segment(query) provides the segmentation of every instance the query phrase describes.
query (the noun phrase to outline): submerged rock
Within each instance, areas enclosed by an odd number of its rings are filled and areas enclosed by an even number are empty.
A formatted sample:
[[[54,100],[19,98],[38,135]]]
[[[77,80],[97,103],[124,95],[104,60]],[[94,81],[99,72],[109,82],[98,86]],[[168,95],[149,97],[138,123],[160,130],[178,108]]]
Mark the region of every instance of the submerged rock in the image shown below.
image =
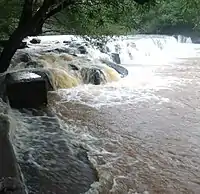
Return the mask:
[[[69,43],[70,45],[71,41],[63,41],[63,43],[68,45]]]
[[[86,47],[82,46],[81,46],[77,48],[79,49],[77,50],[81,53],[79,54],[87,54],[88,53]]]
[[[77,48],[81,46],[82,46],[82,44],[78,42],[74,42],[72,41],[69,46],[69,47],[73,47]]]
[[[45,80],[39,75],[35,73],[26,71],[17,71],[19,72],[8,73],[6,76],[6,93],[8,97],[11,107],[16,108],[37,108],[41,106],[43,106],[47,104],[47,85],[46,80]]]
[[[105,79],[106,80],[104,75],[102,71],[100,69],[94,68],[85,68],[81,69],[81,75],[83,79],[83,81],[85,84],[89,84],[100,85],[101,83],[105,83]]]
[[[127,76],[128,74],[128,70],[122,66],[110,61],[103,59],[105,60],[101,60],[101,61],[110,67],[114,69],[120,74],[122,78]]]
[[[42,64],[35,61],[28,61],[30,62],[26,63],[25,68],[43,68],[44,66]]]
[[[32,60],[30,54],[25,52],[17,51],[12,60],[14,66],[15,66],[22,62],[25,63],[27,63],[31,61]]]
[[[31,58],[29,54],[27,53],[23,53],[18,56],[20,57],[18,57],[21,62],[27,62],[31,61]]]
[[[48,53],[54,52],[52,53],[60,54],[64,53],[69,54],[75,56],[77,56],[78,52],[78,50],[73,48],[58,48],[54,49],[47,50],[43,53],[49,52]]]
[[[73,64],[69,64],[69,66],[72,70],[77,71],[79,70],[79,68]]]

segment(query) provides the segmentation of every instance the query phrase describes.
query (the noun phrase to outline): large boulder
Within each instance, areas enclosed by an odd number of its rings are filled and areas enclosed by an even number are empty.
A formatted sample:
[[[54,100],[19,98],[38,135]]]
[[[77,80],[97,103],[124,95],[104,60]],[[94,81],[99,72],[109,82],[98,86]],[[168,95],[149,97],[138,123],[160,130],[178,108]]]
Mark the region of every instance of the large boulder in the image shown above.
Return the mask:
[[[107,59],[102,59],[101,61],[110,67],[114,69],[120,74],[122,78],[127,76],[128,74],[128,70],[122,66],[110,61],[106,60]]]
[[[53,91],[54,89],[53,84],[54,86],[53,81],[53,76],[51,72],[52,71],[50,71],[47,69],[31,69],[30,72],[34,73],[40,76],[41,76],[42,79],[45,80],[47,89],[47,91]]]
[[[45,80],[38,74],[32,72],[24,71],[17,71],[19,72],[8,73],[6,76],[6,94],[10,103],[11,107],[16,108],[37,108],[43,106],[47,104],[47,84]]]

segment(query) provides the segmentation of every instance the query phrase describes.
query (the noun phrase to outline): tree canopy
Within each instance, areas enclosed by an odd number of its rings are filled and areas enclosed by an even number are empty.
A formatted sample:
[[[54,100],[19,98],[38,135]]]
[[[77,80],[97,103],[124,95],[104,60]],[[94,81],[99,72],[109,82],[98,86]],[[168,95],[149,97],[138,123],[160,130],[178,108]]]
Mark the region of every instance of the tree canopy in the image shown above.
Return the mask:
[[[139,15],[138,8],[138,3],[142,5],[149,0],[94,0],[90,1],[74,0],[69,1],[63,0],[51,0],[45,1],[39,0],[23,0],[28,3],[26,3],[26,9],[28,10],[25,19],[25,20],[29,22],[31,14],[33,17],[42,7],[42,11],[50,12],[44,18],[46,23],[45,30],[51,31],[61,31],[62,33],[79,34],[121,34],[126,32],[131,26],[131,22],[134,26],[134,21],[133,16]],[[20,19],[21,13],[23,10],[23,1],[15,0],[1,0],[0,7],[4,8],[0,14],[0,21],[1,37],[8,37],[14,30],[17,26]],[[46,8],[41,4],[46,1]]]

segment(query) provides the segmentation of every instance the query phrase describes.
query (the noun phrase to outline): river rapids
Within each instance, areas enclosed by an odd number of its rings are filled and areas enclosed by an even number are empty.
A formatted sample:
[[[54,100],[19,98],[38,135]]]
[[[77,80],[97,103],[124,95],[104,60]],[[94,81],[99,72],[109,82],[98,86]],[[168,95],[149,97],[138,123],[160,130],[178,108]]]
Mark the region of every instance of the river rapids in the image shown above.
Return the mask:
[[[81,193],[90,194],[180,194],[200,193],[200,68],[200,44],[192,44],[191,38],[155,35],[138,35],[136,36],[118,37],[106,43],[106,52],[101,52],[99,49],[87,44],[87,53],[74,56],[67,53],[49,53],[48,50],[66,48],[65,42],[79,43],[83,39],[72,36],[51,36],[37,37],[42,40],[40,44],[29,44],[29,48],[24,49],[52,73],[52,81],[55,89],[48,94],[49,104],[47,108],[39,110],[31,109],[16,110],[1,102],[0,106],[2,114],[6,111],[13,127],[12,140],[25,182],[29,194],[77,194]],[[87,75],[83,80],[78,72],[71,75],[65,64],[69,63],[78,68],[99,67],[104,73],[102,84],[98,85],[87,83]],[[123,78],[113,69],[103,64],[102,60],[112,59],[110,53],[118,53],[122,66],[128,70],[128,76]],[[18,64],[17,66],[13,65],[9,71],[16,70],[22,68],[24,64]]]

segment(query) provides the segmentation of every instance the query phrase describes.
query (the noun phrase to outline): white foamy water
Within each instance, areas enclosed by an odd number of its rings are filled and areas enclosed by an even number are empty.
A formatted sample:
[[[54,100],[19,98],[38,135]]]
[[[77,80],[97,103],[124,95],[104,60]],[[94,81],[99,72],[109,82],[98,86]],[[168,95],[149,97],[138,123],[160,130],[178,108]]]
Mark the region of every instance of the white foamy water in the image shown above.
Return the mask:
[[[166,88],[170,88],[174,84],[183,85],[185,81],[172,76],[163,77],[159,72],[170,67],[176,66],[187,58],[191,58],[199,56],[199,50],[198,52],[199,45],[192,44],[190,38],[179,36],[177,41],[176,37],[169,36],[153,35],[149,36],[141,35],[136,36],[122,37],[115,38],[107,42],[108,51],[107,55],[89,46],[88,52],[89,51],[88,55],[91,60],[105,58],[110,58],[109,53],[118,53],[121,61],[121,65],[128,69],[129,75],[117,82],[111,82],[100,86],[88,85],[81,85],[75,88],[63,89],[58,91],[62,102],[76,102],[85,104],[89,106],[99,107],[104,106],[111,106],[129,103],[136,103],[141,100],[151,100],[152,99],[167,100],[151,94],[148,90],[157,90]],[[52,36],[50,37],[39,37],[45,43],[49,44],[54,40],[60,40]],[[74,38],[71,36],[61,36],[61,44],[63,40],[70,40]],[[83,41],[79,37],[77,41]],[[88,63],[92,65],[92,62]]]
[[[86,176],[88,167],[79,156],[79,151],[84,149],[88,158],[98,173],[99,180],[92,184],[87,194],[104,194],[109,193],[113,194],[152,193],[189,193],[194,190],[197,194],[200,189],[195,179],[199,174],[198,165],[198,146],[193,142],[198,142],[198,138],[191,139],[191,133],[198,133],[198,117],[191,111],[198,108],[198,89],[192,90],[199,83],[194,79],[198,79],[198,64],[193,66],[185,59],[193,61],[200,56],[200,45],[193,45],[189,38],[176,38],[168,36],[151,36],[139,35],[141,36],[120,37],[113,41],[109,41],[107,45],[109,52],[103,53],[91,46],[87,46],[89,54],[79,55],[74,63],[88,67],[90,65],[100,67],[101,63],[98,59],[111,59],[110,54],[114,52],[119,54],[122,65],[128,69],[130,75],[117,81],[111,81],[103,85],[80,84],[72,88],[62,88],[49,94],[50,101],[49,108],[50,114],[45,111],[32,110],[12,111],[11,115],[16,121],[17,126],[15,144],[20,163],[26,176],[28,187],[31,193],[51,192],[58,193],[77,193],[80,185],[90,179]],[[40,45],[30,45],[29,52],[35,52],[54,48],[69,47],[62,42],[74,39],[78,42],[83,41],[81,38],[77,39],[73,36],[48,36],[44,37],[37,37],[42,40]],[[65,71],[65,61],[59,60],[53,63],[48,59],[52,69],[55,65]],[[72,184],[77,190],[69,190]],[[60,188],[55,187],[61,183]],[[188,91],[184,90],[188,86]],[[44,179],[44,183],[39,181]]]

